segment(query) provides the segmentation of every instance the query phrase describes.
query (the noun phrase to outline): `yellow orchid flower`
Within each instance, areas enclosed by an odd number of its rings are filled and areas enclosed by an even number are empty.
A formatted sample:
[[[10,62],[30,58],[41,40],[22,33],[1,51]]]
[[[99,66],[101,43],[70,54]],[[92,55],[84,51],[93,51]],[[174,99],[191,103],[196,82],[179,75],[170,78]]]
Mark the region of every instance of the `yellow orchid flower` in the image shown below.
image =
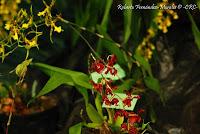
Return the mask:
[[[3,54],[5,50],[3,46],[0,46],[0,55],[2,52]]]
[[[47,8],[45,8],[45,9],[37,14],[39,16],[45,16],[46,12],[47,12]]]
[[[54,31],[60,33],[62,30],[61,26],[56,26],[55,24],[54,29]]]
[[[32,17],[31,17],[28,23],[26,23],[22,24],[22,28],[26,29],[31,25],[33,21]]]
[[[10,23],[6,23],[4,28],[7,30],[10,30],[11,26],[11,24]]]
[[[15,40],[18,40],[18,33],[15,31],[14,35],[11,37]]]
[[[29,49],[33,47],[37,47],[38,46],[37,42],[37,38],[34,37],[34,38],[30,40],[29,41],[26,37],[25,40],[26,45],[27,43],[26,48]]]

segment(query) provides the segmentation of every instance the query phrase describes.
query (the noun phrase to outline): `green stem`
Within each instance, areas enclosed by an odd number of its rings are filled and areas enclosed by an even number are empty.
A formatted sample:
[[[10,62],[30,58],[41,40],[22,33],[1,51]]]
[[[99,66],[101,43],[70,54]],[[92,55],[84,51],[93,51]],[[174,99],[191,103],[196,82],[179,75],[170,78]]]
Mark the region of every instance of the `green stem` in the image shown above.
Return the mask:
[[[101,58],[99,56],[92,47],[85,37],[81,34],[80,34],[78,30],[76,29],[71,25],[70,24],[70,28],[71,28],[82,38],[91,50],[93,52],[97,58]]]
[[[27,49],[26,57],[25,60],[27,60],[29,56],[29,49]]]
[[[76,29],[72,26],[74,26],[80,29],[81,30],[87,31],[88,32],[92,34],[97,36],[98,37],[103,39],[109,42],[114,43],[117,47],[123,51],[130,57],[132,57],[130,58],[134,61],[132,62],[135,63],[135,61],[132,56],[132,53],[129,51],[128,51],[124,48],[118,43],[117,43],[111,39],[105,38],[102,34],[96,33],[84,27],[78,25],[74,23],[62,18],[63,17],[58,16],[58,19],[62,21],[63,23],[71,25],[74,29]],[[76,30],[78,33],[76,34],[81,35],[77,30]]]
[[[108,108],[106,108],[106,109],[108,113],[109,118],[108,123],[113,124],[113,119],[114,115],[113,114],[113,110]]]

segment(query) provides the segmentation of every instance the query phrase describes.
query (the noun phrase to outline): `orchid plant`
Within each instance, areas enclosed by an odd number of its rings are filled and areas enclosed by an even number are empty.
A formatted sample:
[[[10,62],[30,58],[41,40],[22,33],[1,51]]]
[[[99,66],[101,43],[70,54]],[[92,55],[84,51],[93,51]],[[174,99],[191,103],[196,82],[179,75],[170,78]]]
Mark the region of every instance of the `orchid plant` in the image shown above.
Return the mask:
[[[119,133],[120,132],[132,134],[142,133],[142,132],[146,131],[147,124],[144,124],[144,120],[143,122],[141,116],[143,114],[144,110],[145,109],[139,109],[136,114],[133,110],[138,99],[140,99],[140,95],[133,95],[131,90],[123,91],[126,93],[117,93],[118,89],[118,87],[114,84],[114,80],[122,80],[122,78],[126,76],[125,75],[124,71],[119,66],[116,70],[117,62],[117,57],[114,55],[108,55],[106,63],[103,59],[97,60],[92,56],[94,61],[91,65],[89,69],[92,80],[90,81],[93,87],[94,93],[97,112],[103,119],[102,123],[99,124],[100,133],[104,133],[100,131],[107,131],[111,133],[115,132]],[[91,75],[95,73],[101,74],[99,75],[101,76],[97,79],[96,80],[94,76]],[[69,132],[73,134],[73,129],[77,129],[76,126],[70,128]],[[102,106],[105,110],[106,108],[107,113],[102,111]],[[91,113],[88,113],[88,116],[91,117]],[[90,125],[88,126],[86,123],[86,127],[90,127]],[[102,127],[106,128],[107,129],[102,129]],[[99,115],[95,115],[93,116],[97,116]],[[95,127],[93,128],[97,128],[99,127]]]

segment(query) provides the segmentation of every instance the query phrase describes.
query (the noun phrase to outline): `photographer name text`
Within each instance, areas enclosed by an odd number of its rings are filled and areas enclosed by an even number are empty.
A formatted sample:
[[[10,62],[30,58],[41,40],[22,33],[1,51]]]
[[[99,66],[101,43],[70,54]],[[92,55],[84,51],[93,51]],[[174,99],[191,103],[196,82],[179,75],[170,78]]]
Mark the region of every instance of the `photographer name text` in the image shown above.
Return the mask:
[[[198,9],[198,6],[195,4],[190,4],[184,5],[180,4],[176,5],[158,5],[154,4],[150,5],[141,5],[139,4],[135,5],[131,5],[123,4],[125,5],[120,4],[116,6],[118,7],[117,8],[120,10],[144,10],[142,9],[149,10],[158,9],[162,10],[166,10],[170,9],[174,10],[178,9],[193,10]]]

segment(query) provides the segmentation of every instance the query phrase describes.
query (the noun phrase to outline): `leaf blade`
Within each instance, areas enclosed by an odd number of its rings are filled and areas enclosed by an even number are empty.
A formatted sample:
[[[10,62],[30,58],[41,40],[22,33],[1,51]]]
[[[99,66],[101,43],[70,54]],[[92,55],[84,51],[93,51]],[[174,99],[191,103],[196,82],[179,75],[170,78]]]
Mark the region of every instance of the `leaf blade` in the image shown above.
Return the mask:
[[[81,130],[83,123],[81,123],[83,122],[79,123],[69,128],[69,134],[81,134]]]
[[[132,10],[124,10],[123,14],[124,12],[124,39],[123,44],[126,44],[131,34],[131,28],[132,14]],[[128,5],[132,5],[132,0],[124,0],[124,3]]]
[[[93,123],[99,123],[97,124],[103,123],[103,119],[102,118],[93,106],[94,105],[89,104],[87,105],[86,106],[86,111],[89,118]]]
[[[39,63],[35,63],[32,65],[36,67],[45,73],[50,76],[50,78],[45,85],[38,94],[37,97],[44,95],[54,90],[59,86],[63,84],[71,86],[75,86],[78,91],[82,94],[87,104],[88,100],[87,88],[88,89],[92,89],[92,85],[89,82],[89,77],[85,74],[81,72],[74,71],[66,69],[64,69],[52,66],[45,64]]]
[[[160,94],[160,86],[159,81],[155,78],[147,76],[144,78],[145,85],[149,88],[156,92],[156,93]]]

